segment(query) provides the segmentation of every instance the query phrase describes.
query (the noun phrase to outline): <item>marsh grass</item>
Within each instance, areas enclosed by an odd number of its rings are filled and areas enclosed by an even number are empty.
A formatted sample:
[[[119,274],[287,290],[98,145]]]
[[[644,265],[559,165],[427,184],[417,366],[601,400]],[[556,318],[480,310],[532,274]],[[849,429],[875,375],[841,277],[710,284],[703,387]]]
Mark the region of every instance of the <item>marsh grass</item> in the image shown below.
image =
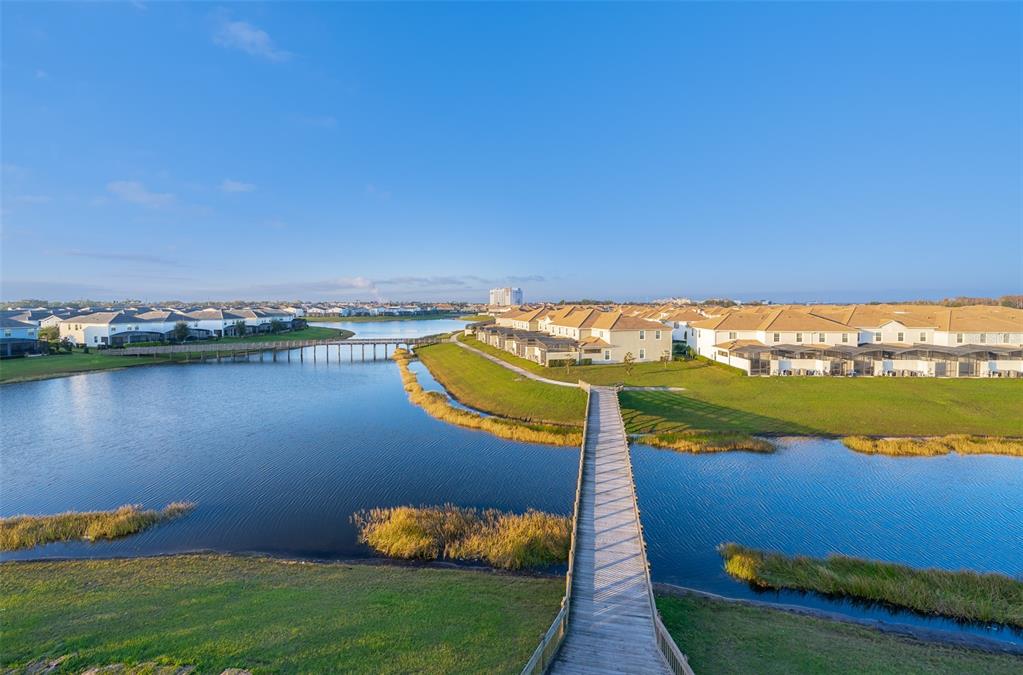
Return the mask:
[[[144,510],[138,505],[125,505],[110,511],[80,512],[68,512],[56,515],[40,516],[23,515],[0,519],[0,550],[9,551],[29,548],[58,541],[115,539],[140,532],[159,523],[178,517],[192,510],[195,505],[189,502],[174,502],[160,510]]]
[[[734,543],[724,543],[717,548],[725,562],[725,569],[731,576],[764,588],[804,590],[877,602],[910,609],[922,613],[961,620],[1003,624],[1023,628],[1023,581],[999,574],[980,574],[969,571],[949,571],[933,569],[921,569],[890,563],[837,555],[823,559],[800,556],[793,557],[744,547]]]
[[[411,357],[406,350],[396,349],[392,357],[398,365],[404,388],[408,395],[410,402],[420,407],[437,419],[466,428],[482,430],[502,438],[516,441],[563,446],[580,446],[582,441],[581,431],[571,428],[559,427],[554,425],[519,422],[502,418],[484,416],[452,406],[445,395],[439,392],[429,392],[423,389],[414,373],[407,367]]]
[[[708,453],[732,451],[743,451],[765,453],[771,453],[776,449],[774,444],[770,441],[739,432],[720,432],[691,430],[677,433],[667,433],[643,436],[637,441],[647,445],[684,452],[697,453]]]
[[[843,443],[852,450],[866,454],[879,454],[895,456],[935,456],[944,455],[954,452],[961,454],[996,454],[1023,457],[1023,439],[993,436],[977,436],[959,434],[945,436],[917,438],[872,438],[864,436],[851,436],[843,438]]]
[[[429,507],[406,506],[374,509],[357,512],[352,519],[359,531],[359,540],[385,556],[406,559],[436,560],[440,558],[484,561],[495,567],[509,569],[543,566],[567,561],[572,524],[568,517],[530,510],[523,514],[506,513],[495,510],[479,510],[448,505]]]

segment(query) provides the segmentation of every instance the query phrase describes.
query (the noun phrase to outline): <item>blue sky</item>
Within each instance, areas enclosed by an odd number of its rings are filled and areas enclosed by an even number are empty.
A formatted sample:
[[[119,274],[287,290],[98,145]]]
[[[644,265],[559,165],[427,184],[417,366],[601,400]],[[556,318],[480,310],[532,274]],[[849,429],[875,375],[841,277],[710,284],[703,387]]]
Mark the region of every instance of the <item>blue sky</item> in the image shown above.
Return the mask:
[[[1023,269],[1023,65],[1023,5],[976,3],[387,4],[4,3],[2,10],[2,294],[4,298],[280,299],[484,299],[490,285],[521,285],[528,300],[591,297],[642,300],[672,295],[846,301],[1021,292]]]

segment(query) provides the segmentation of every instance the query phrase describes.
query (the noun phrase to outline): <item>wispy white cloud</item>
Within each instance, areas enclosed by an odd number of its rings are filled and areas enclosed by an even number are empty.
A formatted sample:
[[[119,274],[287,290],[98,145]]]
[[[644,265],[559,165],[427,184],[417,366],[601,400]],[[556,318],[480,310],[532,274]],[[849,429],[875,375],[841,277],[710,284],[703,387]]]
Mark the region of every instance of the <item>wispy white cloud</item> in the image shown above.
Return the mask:
[[[229,179],[224,179],[219,187],[223,192],[232,193],[241,193],[254,191],[257,187],[253,184]]]
[[[73,249],[62,252],[66,256],[118,261],[125,262],[137,262],[177,267],[184,267],[187,266],[176,260],[144,253],[126,252],[122,253],[112,252],[95,252]]]
[[[373,198],[384,200],[390,199],[392,193],[388,190],[384,189],[377,185],[372,183],[366,185],[365,190],[366,195]]]
[[[221,47],[240,50],[250,55],[275,62],[282,62],[290,59],[293,55],[286,50],[279,48],[265,31],[245,21],[224,19],[213,38],[214,43]]]
[[[51,197],[46,195],[39,195],[25,194],[14,197],[15,201],[28,204],[44,204],[52,201]]]
[[[173,203],[175,196],[170,193],[159,193],[148,190],[143,183],[136,181],[112,181],[106,186],[109,193],[124,201],[153,208],[163,207]]]
[[[35,77],[38,79],[47,79],[49,76],[48,72],[42,69],[35,69]]]

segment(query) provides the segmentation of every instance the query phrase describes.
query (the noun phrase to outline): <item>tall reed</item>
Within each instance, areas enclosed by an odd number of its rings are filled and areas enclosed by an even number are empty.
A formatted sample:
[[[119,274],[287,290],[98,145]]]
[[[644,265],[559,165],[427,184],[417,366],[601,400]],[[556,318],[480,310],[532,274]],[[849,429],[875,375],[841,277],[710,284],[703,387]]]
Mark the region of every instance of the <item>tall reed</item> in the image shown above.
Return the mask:
[[[428,507],[405,506],[358,511],[352,518],[359,532],[359,540],[384,555],[395,558],[432,560],[440,558],[484,561],[495,567],[510,569],[541,566],[567,561],[571,531],[571,518],[532,510],[522,514],[505,513],[495,510],[480,510],[447,505]]]
[[[800,556],[792,557],[778,553],[749,548],[733,543],[726,543],[718,546],[726,571],[732,576],[763,588],[792,589],[844,596],[907,608],[918,612],[963,620],[997,623],[1023,628],[1023,581],[999,574],[980,574],[966,570],[956,571],[914,568],[897,564],[832,554],[825,559]]]
[[[772,453],[775,449],[775,445],[770,441],[739,432],[717,432],[692,430],[676,433],[670,433],[642,436],[636,441],[644,444],[683,452],[698,453],[709,453],[731,451],[743,451],[765,453]]]
[[[866,454],[879,454],[897,456],[935,456],[948,454],[954,452],[961,454],[996,454],[1023,457],[1023,439],[991,436],[975,436],[960,434],[936,437],[908,438],[874,438],[862,436],[852,436],[843,438],[843,443],[854,451]]]
[[[392,357],[398,365],[404,387],[410,401],[437,419],[462,427],[482,430],[505,439],[525,442],[564,446],[579,446],[583,440],[580,430],[552,425],[527,423],[495,417],[488,417],[452,406],[445,395],[439,392],[429,392],[423,389],[414,373],[407,367],[411,357],[406,350],[396,349]]]
[[[73,512],[44,516],[21,515],[7,518],[0,518],[0,550],[7,551],[23,549],[58,541],[114,539],[134,534],[160,523],[182,515],[192,510],[195,505],[190,502],[174,502],[159,510],[143,510],[140,505],[125,505],[111,511]]]

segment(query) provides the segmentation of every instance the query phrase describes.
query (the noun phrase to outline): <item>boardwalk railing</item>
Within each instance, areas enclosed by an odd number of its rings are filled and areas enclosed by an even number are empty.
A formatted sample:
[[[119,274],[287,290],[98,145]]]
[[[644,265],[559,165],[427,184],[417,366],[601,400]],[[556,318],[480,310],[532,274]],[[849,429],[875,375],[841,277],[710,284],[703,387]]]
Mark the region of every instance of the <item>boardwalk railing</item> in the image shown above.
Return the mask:
[[[566,577],[566,589],[559,611],[550,627],[543,636],[540,643],[521,672],[524,675],[542,675],[554,660],[568,630],[570,615],[575,553],[581,504],[583,474],[585,463],[585,449],[590,406],[589,384],[580,381],[579,385],[587,394],[587,398],[579,460],[576,491],[573,510],[571,539]]]
[[[686,657],[679,648],[663,623],[657,608],[653,592],[644,530],[641,519],[637,500],[633,499],[633,504],[636,520],[639,525],[646,585],[648,597],[654,621],[656,644],[671,671],[676,675],[695,675]],[[635,493],[635,482],[631,459],[627,464],[629,479],[632,483]],[[624,430],[624,423],[619,405],[618,410],[619,420]],[[615,386],[616,394],[621,391],[622,385]]]
[[[342,338],[307,340],[285,340],[238,342],[221,342],[217,341],[153,346],[115,348],[105,349],[101,353],[116,356],[147,356],[165,354],[194,354],[273,351],[300,349],[309,347],[328,346],[397,345],[405,345],[411,347],[433,344],[440,340],[435,335],[418,338]]]

